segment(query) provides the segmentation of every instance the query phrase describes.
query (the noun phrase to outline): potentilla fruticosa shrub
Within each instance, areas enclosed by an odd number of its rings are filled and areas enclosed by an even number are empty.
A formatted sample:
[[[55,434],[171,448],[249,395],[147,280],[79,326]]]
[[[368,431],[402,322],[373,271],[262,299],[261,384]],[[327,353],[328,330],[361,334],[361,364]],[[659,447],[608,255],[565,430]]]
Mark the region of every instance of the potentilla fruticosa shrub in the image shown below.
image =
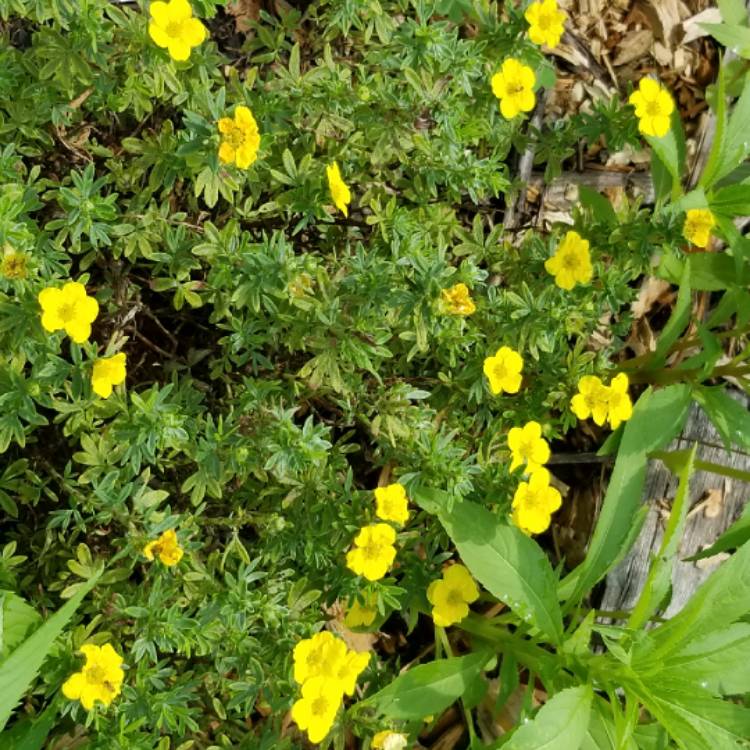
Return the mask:
[[[241,35],[218,1],[0,0],[0,730],[0,746],[32,748],[290,748],[315,743],[343,748],[347,737],[379,750],[413,747],[420,729],[458,701],[472,748],[735,748],[750,735],[747,658],[750,654],[750,553],[745,522],[708,553],[737,549],[675,619],[652,628],[667,599],[696,452],[666,452],[694,400],[708,412],[727,443],[750,448],[750,421],[721,383],[747,384],[748,240],[732,219],[750,213],[750,185],[743,181],[750,88],[743,68],[722,69],[710,99],[717,118],[716,139],[698,185],[687,191],[684,135],[671,90],[653,75],[637,80],[626,94],[557,123],[529,128],[530,114],[556,80],[555,48],[569,19],[555,0],[513,3],[460,0],[317,0],[301,10],[279,2]],[[651,147],[656,204],[609,200],[583,188],[570,225],[505,232],[503,213],[519,190],[514,154],[533,145],[548,178],[585,142]],[[636,535],[646,463],[656,454],[681,478],[663,545],[637,607],[614,624],[602,624],[588,594],[628,549]],[[616,461],[586,557],[579,566],[554,558],[548,530],[567,500],[554,458],[575,429]],[[680,287],[674,309],[653,350],[633,359],[625,354],[633,301],[643,274],[656,274]],[[484,699],[489,677],[499,677],[498,711],[518,691],[523,697],[516,727],[493,745],[477,733],[473,709]],[[411,650],[389,657],[349,636],[399,628]],[[739,2],[727,1],[717,40],[750,36]],[[691,324],[692,297],[711,292],[711,314]]]

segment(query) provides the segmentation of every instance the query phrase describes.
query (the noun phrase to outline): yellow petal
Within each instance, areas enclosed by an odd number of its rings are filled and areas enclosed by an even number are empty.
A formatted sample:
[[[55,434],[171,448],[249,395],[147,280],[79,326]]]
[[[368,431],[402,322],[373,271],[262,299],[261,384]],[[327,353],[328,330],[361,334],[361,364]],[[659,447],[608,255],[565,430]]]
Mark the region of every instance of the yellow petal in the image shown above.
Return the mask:
[[[149,5],[149,12],[152,18],[160,25],[166,25],[169,21],[169,15],[167,3],[161,0],[157,0]]]
[[[192,17],[192,9],[188,0],[170,0],[168,7],[169,20],[172,22],[184,21]]]
[[[183,22],[181,28],[181,40],[191,47],[199,46],[207,38],[207,30],[201,21],[195,18],[190,18]]]
[[[88,340],[91,334],[91,324],[80,319],[76,319],[65,324],[65,331],[75,343],[83,343]]]
[[[86,682],[81,671],[72,675],[63,685],[62,688],[63,695],[70,700],[78,700],[80,697]]]
[[[191,49],[189,45],[185,43],[182,39],[169,38],[168,51],[173,60],[180,61],[185,61],[189,59]]]
[[[171,37],[169,37],[162,26],[152,21],[149,23],[148,30],[149,35],[156,45],[162,48],[167,48],[171,41]]]

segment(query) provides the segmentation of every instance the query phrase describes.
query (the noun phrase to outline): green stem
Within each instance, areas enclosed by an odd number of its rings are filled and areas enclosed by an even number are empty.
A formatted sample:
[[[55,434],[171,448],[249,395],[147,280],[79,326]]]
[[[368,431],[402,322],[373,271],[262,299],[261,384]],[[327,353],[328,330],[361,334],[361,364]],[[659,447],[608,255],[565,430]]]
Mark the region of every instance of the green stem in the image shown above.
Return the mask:
[[[467,728],[470,740],[470,746],[474,746],[476,739],[476,735],[472,715],[470,710],[466,705],[462,697],[461,702]],[[453,657],[453,651],[445,629],[441,627],[436,626],[436,632],[439,636],[439,640],[442,641],[446,654],[450,657]]]

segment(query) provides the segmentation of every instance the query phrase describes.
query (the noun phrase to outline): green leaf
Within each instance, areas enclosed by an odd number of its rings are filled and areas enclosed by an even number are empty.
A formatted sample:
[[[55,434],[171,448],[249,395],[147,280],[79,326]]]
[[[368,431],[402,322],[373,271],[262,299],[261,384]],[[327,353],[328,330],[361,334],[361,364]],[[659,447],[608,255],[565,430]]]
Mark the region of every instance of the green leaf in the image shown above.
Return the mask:
[[[639,513],[646,472],[648,454],[664,446],[679,432],[686,418],[691,396],[689,386],[673,385],[657,391],[646,389],[635,405],[631,419],[626,423],[616,461],[596,527],[584,562],[564,579],[560,588],[561,598],[576,602],[607,573],[626,550],[626,545],[633,540],[631,529]]]
[[[682,168],[685,163],[684,153],[685,151],[683,130],[677,109],[672,114],[670,130],[662,137],[645,136],[653,152],[652,164],[657,159],[670,175],[671,179],[670,192],[673,200],[678,198],[681,191],[681,184]],[[657,177],[655,173],[655,183]]]
[[[481,671],[490,658],[488,653],[479,651],[466,656],[445,659],[418,666],[402,674],[386,687],[358,705],[372,707],[380,714],[392,719],[416,720],[432,714],[439,714],[457,700],[481,678]]]
[[[750,540],[750,503],[744,507],[742,514],[719,538],[715,543],[708,548],[686,559],[686,561],[695,561],[713,556],[721,552],[733,550],[741,546]]]
[[[618,744],[617,729],[612,717],[612,708],[608,702],[595,695],[592,704],[588,729],[579,750],[638,750],[638,746],[632,738],[627,739],[624,744]]]
[[[703,23],[699,25],[714,37],[718,41],[729,49],[735,50],[741,57],[750,58],[750,28],[745,26],[733,25],[727,23],[717,24]]]
[[[6,658],[0,664],[0,731],[4,728],[13,710],[33,681],[56,639],[72,617],[83,599],[96,583],[99,576],[97,575],[80,587],[76,594]]]
[[[750,543],[746,543],[727,561],[722,564],[702,585],[679,614],[648,633],[648,637],[634,647],[632,659],[633,670],[643,674],[660,670],[660,662],[683,649],[686,645],[720,629],[726,628],[750,612]]]
[[[734,695],[750,693],[750,623],[737,623],[725,629],[713,632],[692,642],[666,660],[659,674],[670,680],[682,680],[693,683],[696,689],[709,689],[713,694]]]
[[[723,215],[731,219],[738,216],[745,216],[750,215],[750,184],[737,184],[724,187],[715,191],[709,200],[709,206],[712,211],[717,214]]]
[[[718,291],[750,283],[750,269],[746,268],[738,275],[733,258],[724,253],[704,253],[690,254],[690,278],[693,291]],[[659,276],[675,284],[679,283],[683,272],[685,263],[673,255],[666,255],[662,261],[657,271]]]
[[[651,563],[645,585],[628,621],[628,628],[635,630],[642,628],[664,600],[671,588],[674,563],[677,557],[685,526],[689,507],[689,498],[688,494],[689,484],[694,468],[694,462],[697,446],[696,442],[690,451],[679,475],[679,485],[674,499],[670,516],[658,554]]]
[[[5,750],[41,750],[55,722],[59,708],[58,700],[53,700],[39,717],[33,720],[25,719],[17,722],[10,730],[0,733],[0,746]]]
[[[689,259],[685,263],[681,276],[677,301],[671,314],[657,342],[656,348],[649,361],[649,367],[658,368],[663,368],[669,348],[674,344],[685,329],[689,322],[692,309],[692,302],[690,276],[691,265]]]
[[[5,591],[0,591],[0,662],[15,648],[21,643],[32,628],[40,622],[41,618],[34,608],[27,604],[22,598],[11,592]]]
[[[541,708],[533,720],[519,727],[512,736],[510,740],[502,745],[503,750],[579,750],[587,733],[593,692],[590,686],[581,686],[564,690],[556,694]]]
[[[487,509],[473,502],[461,501],[454,503],[453,507],[440,513],[439,518],[453,541],[464,563],[480,583],[497,598],[507,604],[521,619],[538,628],[555,644],[561,643],[563,636],[562,617],[556,594],[556,579],[548,558],[537,544],[516,527],[500,523],[495,515]]]
[[[725,446],[729,451],[734,444],[750,450],[750,414],[743,404],[729,396],[722,386],[710,387],[705,386],[696,389],[694,395],[695,399],[705,411],[721,436]]]
[[[616,225],[618,222],[617,216],[611,203],[607,198],[598,192],[582,184],[578,189],[579,202],[586,208],[590,210],[596,220],[604,224],[611,225]]]
[[[718,0],[718,4],[723,21],[727,24],[732,25],[737,25],[746,23],[748,19],[748,12],[745,4],[745,0]]]

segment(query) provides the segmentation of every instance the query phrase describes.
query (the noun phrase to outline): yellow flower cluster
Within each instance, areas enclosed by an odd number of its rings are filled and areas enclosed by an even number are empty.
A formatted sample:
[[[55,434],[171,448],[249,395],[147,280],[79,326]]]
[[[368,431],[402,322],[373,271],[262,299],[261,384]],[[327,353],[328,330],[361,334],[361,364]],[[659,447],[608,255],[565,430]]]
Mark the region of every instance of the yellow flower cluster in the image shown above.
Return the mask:
[[[479,590],[467,568],[460,564],[455,564],[445,570],[441,579],[432,582],[427,589],[427,598],[432,605],[432,616],[435,624],[442,627],[447,627],[464,619],[469,614],[469,604],[475,601],[479,596]]]
[[[441,295],[443,305],[446,312],[453,315],[468,316],[474,313],[477,310],[475,304],[471,298],[468,287],[463,283],[458,283],[451,287],[442,290]]]
[[[522,427],[512,427],[508,434],[508,444],[513,458],[510,467],[511,472],[525,464],[527,468],[527,472],[531,474],[547,462],[550,457],[550,446],[542,436],[542,427],[537,421],[531,421]]]
[[[563,33],[567,14],[558,7],[557,0],[541,0],[531,3],[525,12],[525,18],[530,25],[529,32],[529,37],[534,44],[543,45],[553,48],[558,45]]]
[[[199,46],[207,37],[207,30],[200,20],[193,17],[193,12],[188,0],[170,0],[166,2],[157,0],[151,3],[149,10],[151,18],[148,29],[150,36],[157,46],[167,49],[170,56],[177,61],[185,61],[189,58],[192,48]]]
[[[645,135],[660,138],[666,135],[671,127],[671,116],[674,109],[674,102],[669,92],[656,81],[649,78],[645,78],[640,81],[638,90],[632,93],[629,98],[629,103],[635,107],[635,114],[639,121],[639,131]]]
[[[171,529],[166,531],[156,540],[148,542],[143,549],[143,553],[147,560],[152,561],[157,555],[163,564],[169,567],[177,565],[184,555],[184,551],[178,542],[175,530]]]
[[[123,660],[109,643],[101,647],[94,645],[83,645],[80,650],[87,659],[81,671],[73,674],[63,685],[62,690],[65,697],[71,700],[79,700],[82,706],[87,710],[92,710],[97,700],[107,706],[120,694],[124,676],[122,666]]]
[[[576,231],[568,231],[552,257],[545,261],[545,268],[555,279],[557,286],[567,291],[571,291],[577,283],[586,284],[591,280],[593,273],[589,250],[589,241],[584,239]]]
[[[396,556],[395,542],[396,533],[392,526],[385,523],[376,523],[363,527],[354,540],[354,548],[347,553],[347,566],[355,573],[373,581],[383,578],[387,572]],[[374,493],[376,502],[376,515],[380,519],[402,525],[409,520],[408,501],[404,487],[398,482],[387,486],[377,488]]]
[[[0,260],[0,275],[9,280],[21,280],[26,278],[27,274],[27,258],[25,254],[14,250],[10,245],[6,245],[3,250],[2,260]]]
[[[491,79],[492,91],[499,101],[500,111],[503,117],[509,120],[514,118],[522,112],[529,112],[534,108],[536,99],[533,88],[536,82],[536,75],[532,69],[514,58],[507,58],[503,63],[500,70]]]
[[[344,621],[346,626],[350,628],[355,628],[368,627],[375,621],[378,612],[377,605],[377,596],[371,592],[366,592],[362,597],[362,602],[358,596],[349,606],[346,613]]]
[[[503,345],[494,356],[487,357],[484,361],[483,370],[488,379],[491,392],[494,396],[505,392],[513,394],[519,392],[522,379],[523,360],[520,354],[511,348]]]
[[[617,429],[621,423],[628,420],[632,414],[632,403],[628,392],[629,382],[626,373],[619,373],[611,382],[609,386],[605,386],[597,376],[583,376],[578,382],[578,393],[571,399],[571,409],[576,416],[582,420],[592,417],[595,423],[601,426],[608,420],[612,429]]]
[[[292,718],[301,730],[306,731],[310,742],[320,743],[329,733],[345,695],[353,696],[357,679],[369,662],[369,653],[350,650],[343,641],[326,631],[299,642],[293,652],[295,682],[301,685],[301,696],[294,704],[291,712]]]
[[[348,217],[348,206],[351,201],[351,191],[344,181],[341,174],[340,169],[336,161],[326,167],[326,170],[329,189],[332,199],[337,208],[343,213],[345,217]]]
[[[92,324],[99,314],[99,306],[96,299],[87,295],[84,285],[78,282],[67,282],[62,288],[48,287],[39,292],[38,301],[42,309],[41,323],[43,328],[49,332],[64,330],[75,343],[81,344],[87,341],[91,334]],[[91,379],[93,391],[103,399],[112,394],[113,386],[123,383],[126,377],[126,354],[121,352],[109,358],[100,358],[94,362]]]
[[[218,120],[218,129],[222,136],[222,140],[218,154],[220,160],[224,163],[235,163],[237,167],[243,169],[247,168],[256,161],[260,142],[260,137],[257,123],[250,109],[242,104],[235,108],[234,118],[224,117]]]
[[[548,470],[544,468],[537,468],[530,476],[528,481],[521,482],[516,490],[511,506],[512,510],[512,522],[527,534],[540,534],[549,527],[551,520],[551,515],[560,508],[562,501],[559,491],[550,485],[550,475]]]
[[[701,248],[705,248],[708,246],[713,228],[716,224],[716,220],[712,212],[708,209],[689,209],[686,214],[686,217],[683,228],[683,236],[694,245]]]

